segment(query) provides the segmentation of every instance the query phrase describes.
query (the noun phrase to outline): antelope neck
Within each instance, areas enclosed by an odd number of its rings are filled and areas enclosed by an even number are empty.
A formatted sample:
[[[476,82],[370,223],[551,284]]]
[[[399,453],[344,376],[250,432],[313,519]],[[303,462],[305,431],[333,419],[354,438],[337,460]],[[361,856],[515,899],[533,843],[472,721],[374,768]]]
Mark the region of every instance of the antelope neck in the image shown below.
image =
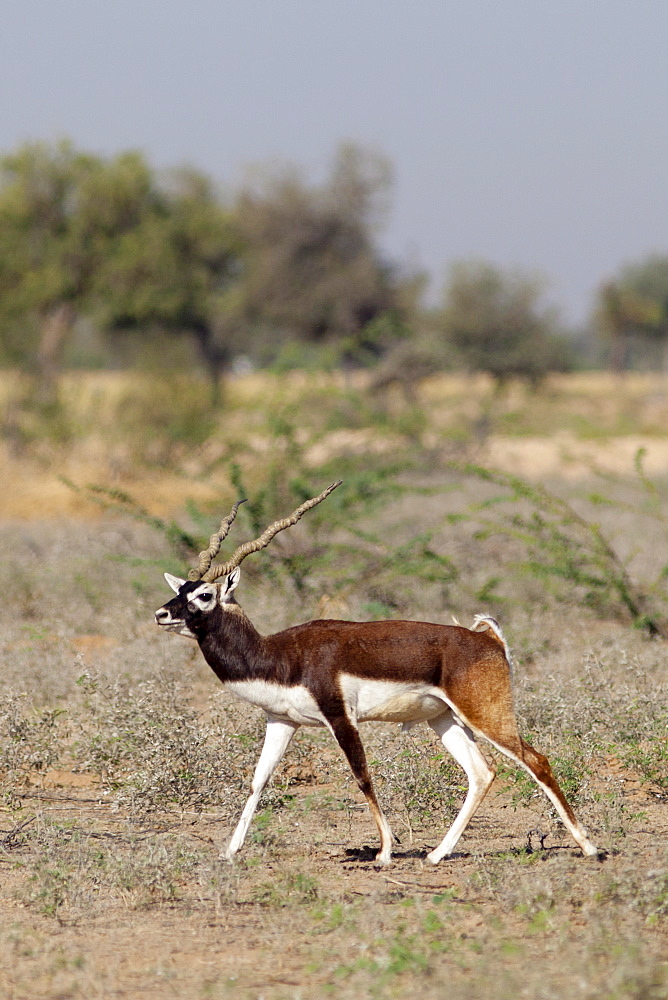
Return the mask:
[[[207,618],[200,628],[194,627],[194,631],[205,659],[221,681],[225,683],[254,678],[271,679],[276,670],[265,652],[265,641],[237,603],[232,603],[223,608],[219,606]]]

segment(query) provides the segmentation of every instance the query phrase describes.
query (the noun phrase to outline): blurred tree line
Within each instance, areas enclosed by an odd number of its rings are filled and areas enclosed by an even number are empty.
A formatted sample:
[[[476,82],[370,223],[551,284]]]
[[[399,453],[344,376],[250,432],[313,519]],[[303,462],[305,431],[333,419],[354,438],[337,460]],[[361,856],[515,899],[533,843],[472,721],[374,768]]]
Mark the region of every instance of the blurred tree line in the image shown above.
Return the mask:
[[[599,291],[596,317],[597,327],[606,344],[609,363],[614,371],[621,372],[632,367],[650,367],[668,372],[668,256],[651,255],[643,261],[622,267],[616,278],[604,284]]]
[[[34,373],[39,401],[50,405],[57,397],[57,379],[62,367],[145,364],[201,367],[210,379],[213,403],[219,402],[221,382],[237,358],[254,365],[371,367],[376,389],[397,381],[410,399],[416,380],[434,372],[453,368],[489,372],[499,385],[514,377],[536,384],[550,371],[568,369],[578,363],[576,342],[561,331],[557,314],[543,305],[544,287],[535,276],[502,270],[484,262],[457,263],[450,269],[440,305],[427,310],[422,301],[426,276],[405,271],[382,255],[377,239],[389,202],[391,171],[385,158],[351,145],[341,146],[324,183],[309,186],[295,169],[266,174],[225,199],[208,177],[190,168],[158,174],[137,151],[106,158],[78,151],[68,141],[53,145],[29,142],[0,160],[0,363]],[[668,258],[655,257],[622,273],[600,289],[595,322],[614,369],[643,361],[643,349],[668,352]]]

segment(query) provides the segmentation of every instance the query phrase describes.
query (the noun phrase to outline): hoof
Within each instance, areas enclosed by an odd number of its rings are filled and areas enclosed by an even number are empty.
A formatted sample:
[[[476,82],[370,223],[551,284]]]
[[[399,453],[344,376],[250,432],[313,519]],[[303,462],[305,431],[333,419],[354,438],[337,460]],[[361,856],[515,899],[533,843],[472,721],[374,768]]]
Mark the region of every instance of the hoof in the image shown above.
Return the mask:
[[[597,847],[589,842],[582,849],[585,857],[598,859],[605,856],[606,852],[597,848]]]

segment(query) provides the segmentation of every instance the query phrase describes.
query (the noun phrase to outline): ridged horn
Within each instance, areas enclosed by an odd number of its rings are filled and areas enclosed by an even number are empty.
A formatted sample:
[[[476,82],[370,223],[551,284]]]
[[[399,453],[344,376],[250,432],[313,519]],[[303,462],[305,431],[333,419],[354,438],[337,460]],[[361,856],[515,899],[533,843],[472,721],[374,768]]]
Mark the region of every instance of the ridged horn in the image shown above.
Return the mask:
[[[213,582],[229,573],[234,569],[249,555],[266,547],[277,533],[293,525],[308,511],[320,503],[335,489],[342,484],[342,479],[331,485],[319,495],[302,503],[291,515],[272,524],[255,540],[244,543],[238,547],[229,560],[222,564],[208,568],[201,578],[207,582]]]
[[[190,570],[188,574],[188,579],[194,582],[204,578],[205,574],[209,571],[212,562],[218,554],[222,543],[229,531],[232,523],[236,517],[239,506],[247,500],[243,499],[238,501],[233,505],[229,514],[222,520],[218,531],[210,537],[208,548],[200,553],[198,559],[198,567]]]

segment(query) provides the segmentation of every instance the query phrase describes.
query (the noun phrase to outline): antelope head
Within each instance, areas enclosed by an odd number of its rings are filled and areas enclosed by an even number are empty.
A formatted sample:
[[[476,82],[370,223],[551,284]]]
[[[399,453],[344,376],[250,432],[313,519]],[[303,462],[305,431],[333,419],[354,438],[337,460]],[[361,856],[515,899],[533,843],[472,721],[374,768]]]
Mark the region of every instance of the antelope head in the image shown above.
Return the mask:
[[[277,533],[293,525],[309,510],[324,500],[343,481],[337,481],[319,495],[304,502],[289,517],[273,522],[257,539],[241,544],[229,559],[222,564],[212,565],[243,501],[236,502],[216,533],[211,536],[208,547],[199,554],[198,565],[189,572],[185,580],[165,572],[165,579],[177,596],[155,612],[156,623],[167,631],[197,639],[210,615],[217,609],[236,604],[234,593],[240,578],[240,564],[249,555],[266,547]]]

